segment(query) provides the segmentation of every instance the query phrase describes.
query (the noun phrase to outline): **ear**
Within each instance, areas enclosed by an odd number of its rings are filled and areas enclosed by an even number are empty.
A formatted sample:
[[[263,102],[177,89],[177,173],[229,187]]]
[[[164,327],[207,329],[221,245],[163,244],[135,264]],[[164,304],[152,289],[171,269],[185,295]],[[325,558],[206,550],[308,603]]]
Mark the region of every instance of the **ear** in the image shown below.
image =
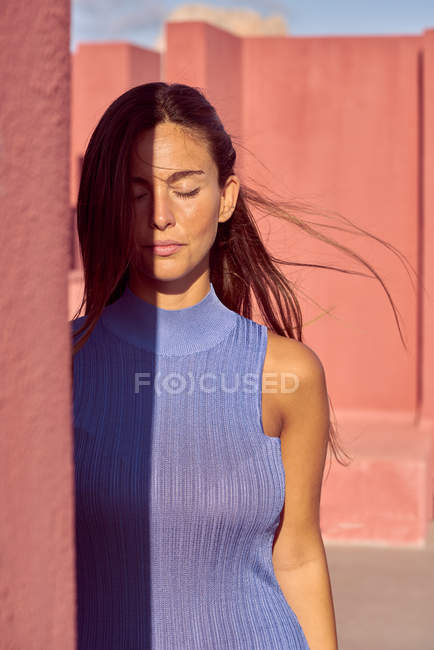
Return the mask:
[[[231,217],[235,208],[238,198],[240,187],[240,182],[237,176],[231,175],[227,179],[221,195],[220,204],[219,216],[218,220],[220,223],[225,222]]]

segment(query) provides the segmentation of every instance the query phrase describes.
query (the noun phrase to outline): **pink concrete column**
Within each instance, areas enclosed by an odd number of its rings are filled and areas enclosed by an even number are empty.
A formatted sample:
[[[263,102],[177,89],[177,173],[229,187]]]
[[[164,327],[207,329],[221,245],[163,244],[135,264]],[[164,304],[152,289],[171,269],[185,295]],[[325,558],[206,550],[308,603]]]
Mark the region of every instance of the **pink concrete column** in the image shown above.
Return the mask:
[[[0,453],[0,644],[2,648],[34,650],[72,650],[75,646],[75,589],[73,453],[71,422],[70,332],[67,308],[67,273],[69,262],[69,227],[70,5],[69,1],[17,3],[6,0],[2,6],[0,62],[2,73],[2,96],[0,116],[0,184],[2,215],[0,273],[3,281],[0,299],[2,371],[0,377],[1,448]]]
[[[432,434],[433,448],[434,453],[434,188],[433,184],[434,164],[434,29],[425,30],[422,37],[423,47],[420,54],[420,139],[421,143],[420,164],[421,183],[420,196],[420,245],[422,253],[420,269],[422,273],[423,285],[419,290],[421,328],[420,343],[420,356],[421,370],[420,374],[421,394],[421,426]],[[432,470],[433,492],[434,494],[434,457],[431,464]]]
[[[160,81],[161,56],[159,52],[132,45],[127,42],[80,43],[72,57],[71,134],[71,205],[76,205],[80,168],[80,158],[84,153],[92,132],[106,108],[120,95],[130,88],[143,83]]]
[[[232,137],[234,144],[243,143],[241,137],[243,97],[242,72],[242,39],[227,31],[203,22],[191,21],[187,22],[167,22],[166,27],[166,40],[167,46],[163,69],[163,80],[169,83],[184,83],[198,87],[204,91],[207,97],[215,107],[221,118],[226,129]],[[243,152],[241,148],[237,163],[239,164]]]
[[[434,419],[434,187],[433,183],[434,173],[434,29],[424,31],[420,74],[422,90],[421,120],[423,140],[423,149],[421,157],[421,173],[423,177],[421,204],[423,215],[422,237],[423,257],[423,280],[424,286],[421,298],[423,307],[422,363],[423,367],[422,384],[422,415]]]

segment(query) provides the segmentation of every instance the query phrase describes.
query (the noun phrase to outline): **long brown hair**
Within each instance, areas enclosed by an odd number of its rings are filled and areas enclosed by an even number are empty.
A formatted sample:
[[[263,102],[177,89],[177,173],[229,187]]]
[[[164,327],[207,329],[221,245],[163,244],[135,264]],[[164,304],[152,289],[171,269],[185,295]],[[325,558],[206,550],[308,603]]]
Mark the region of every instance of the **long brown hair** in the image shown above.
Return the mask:
[[[153,82],[137,86],[122,94],[105,111],[92,134],[84,156],[77,203],[77,226],[84,271],[84,291],[82,301],[73,319],[77,319],[85,303],[85,317],[83,326],[75,331],[74,336],[86,332],[73,347],[73,357],[88,339],[105,306],[115,302],[122,294],[128,281],[128,268],[133,252],[133,209],[129,184],[131,150],[139,134],[161,122],[169,121],[179,124],[201,138],[217,166],[219,185],[222,189],[228,177],[234,173],[236,154],[232,141],[215,110],[199,88],[177,83]],[[236,206],[230,219],[219,224],[216,238],[210,252],[210,279],[219,298],[228,308],[247,318],[252,317],[252,297],[256,301],[266,326],[276,333],[302,342],[303,321],[301,308],[293,286],[276,265],[312,266],[376,278],[381,284],[391,304],[402,341],[405,347],[395,305],[385,284],[373,267],[355,252],[313,227],[316,223],[300,216],[318,214],[318,208],[311,203],[295,200],[288,201],[271,199],[242,182]],[[293,224],[318,239],[339,249],[365,267],[370,273],[360,272],[323,265],[302,263],[275,258],[266,250],[250,207]],[[338,215],[346,226],[326,226],[347,232],[350,224],[353,233],[368,235],[383,244],[403,261],[406,257],[390,244],[355,225],[342,215]],[[346,466],[337,453],[342,450],[337,439],[336,425],[330,420],[329,444],[338,462]]]

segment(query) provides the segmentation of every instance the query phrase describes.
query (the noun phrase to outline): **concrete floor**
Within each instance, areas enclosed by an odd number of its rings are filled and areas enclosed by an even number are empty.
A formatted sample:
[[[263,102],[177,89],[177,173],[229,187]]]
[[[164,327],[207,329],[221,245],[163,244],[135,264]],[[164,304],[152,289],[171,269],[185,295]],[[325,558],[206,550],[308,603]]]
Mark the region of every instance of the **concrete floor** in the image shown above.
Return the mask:
[[[422,549],[398,549],[382,547],[348,546],[325,543],[336,614],[339,650],[434,650],[434,521],[430,523],[427,547]]]

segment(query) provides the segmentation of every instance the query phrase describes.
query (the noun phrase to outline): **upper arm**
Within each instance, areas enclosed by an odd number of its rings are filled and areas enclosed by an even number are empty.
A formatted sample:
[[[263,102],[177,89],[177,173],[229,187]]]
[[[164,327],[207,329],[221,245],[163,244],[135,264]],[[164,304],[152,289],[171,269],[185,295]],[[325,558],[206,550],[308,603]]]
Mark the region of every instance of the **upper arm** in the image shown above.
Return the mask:
[[[321,489],[326,456],[330,421],[327,389],[324,369],[319,358],[308,346],[295,340],[280,337],[277,354],[274,362],[277,372],[294,373],[296,380],[293,384],[287,381],[282,384],[288,388],[296,388],[291,392],[280,392],[277,396],[277,405],[282,420],[281,437],[282,460],[285,472],[285,501],[273,548],[273,563],[276,568],[288,568],[299,565],[308,560],[317,557],[321,550],[322,541],[319,522]]]

